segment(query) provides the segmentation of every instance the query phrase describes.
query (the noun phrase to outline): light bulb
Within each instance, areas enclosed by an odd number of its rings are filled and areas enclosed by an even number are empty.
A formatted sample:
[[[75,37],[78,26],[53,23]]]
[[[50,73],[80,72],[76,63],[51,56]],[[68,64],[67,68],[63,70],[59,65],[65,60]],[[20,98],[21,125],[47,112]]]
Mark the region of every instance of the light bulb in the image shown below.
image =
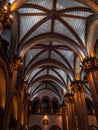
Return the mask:
[[[8,11],[8,7],[5,5],[3,6],[4,10],[4,11]]]

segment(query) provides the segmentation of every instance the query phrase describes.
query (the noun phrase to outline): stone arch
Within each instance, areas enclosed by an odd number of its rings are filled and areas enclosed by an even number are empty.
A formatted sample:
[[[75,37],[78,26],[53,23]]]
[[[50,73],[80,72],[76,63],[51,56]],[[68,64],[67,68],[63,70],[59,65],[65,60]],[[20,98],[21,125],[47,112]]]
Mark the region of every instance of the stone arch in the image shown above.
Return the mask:
[[[51,127],[50,130],[61,130],[61,128],[59,126],[55,125]]]
[[[53,76],[49,75],[43,75],[45,76],[41,76],[33,81],[30,82],[27,89],[28,89],[29,92],[29,89],[32,85],[33,83],[33,91],[35,87],[35,84],[36,86],[39,82],[44,81],[48,80],[46,81],[52,81],[58,84],[59,87],[60,85],[61,89],[65,89],[62,87],[66,87],[68,86],[64,86],[64,85],[60,80]]]
[[[51,40],[56,41],[60,43],[65,45],[75,52],[80,58],[81,61],[83,61],[83,59],[87,56],[82,52],[84,51],[76,42],[65,36],[63,36],[59,34],[53,33],[54,34],[48,33],[47,34],[43,34],[34,38],[31,39],[24,44],[23,43],[20,47],[19,46],[18,55],[23,58],[28,51],[29,49],[38,44],[46,41],[50,41]]]
[[[29,130],[42,130],[40,126],[36,125],[32,126]]]
[[[24,77],[29,77],[27,75],[33,71],[35,69],[39,67],[46,66],[53,66],[57,67],[61,69],[65,72],[66,72],[70,79],[73,80],[74,78],[74,73],[70,71],[70,69],[68,67],[57,61],[52,59],[53,60],[46,60],[48,59],[44,60],[38,62],[31,66],[26,70],[25,69],[26,73],[26,76]]]

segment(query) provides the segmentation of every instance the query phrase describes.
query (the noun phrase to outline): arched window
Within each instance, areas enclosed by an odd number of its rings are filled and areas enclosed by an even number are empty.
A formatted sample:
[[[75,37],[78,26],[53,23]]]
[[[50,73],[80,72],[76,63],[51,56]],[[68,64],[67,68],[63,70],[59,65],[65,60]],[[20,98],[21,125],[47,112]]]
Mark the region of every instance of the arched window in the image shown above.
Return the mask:
[[[49,97],[46,97],[46,96],[42,98],[42,105],[41,103],[42,107],[42,112],[45,113],[49,113],[49,108],[50,104],[49,101]]]
[[[59,101],[55,98],[53,98],[52,101],[52,105],[53,113],[55,113],[59,112]]]
[[[49,129],[52,130],[62,130],[57,126],[53,126]]]
[[[36,125],[34,126],[33,126],[28,130],[42,130],[40,126]]]
[[[38,98],[34,99],[34,100],[31,104],[32,108],[32,112],[35,113],[39,113],[40,111],[40,100],[41,99]]]

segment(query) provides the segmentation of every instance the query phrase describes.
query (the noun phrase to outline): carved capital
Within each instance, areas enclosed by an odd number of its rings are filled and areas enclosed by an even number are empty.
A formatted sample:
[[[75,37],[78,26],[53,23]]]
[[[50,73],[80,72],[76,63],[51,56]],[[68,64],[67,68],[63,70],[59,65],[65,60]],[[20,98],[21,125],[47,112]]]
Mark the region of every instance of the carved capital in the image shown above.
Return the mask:
[[[94,70],[98,70],[98,58],[97,60],[94,56],[93,59],[91,56],[90,58],[84,59],[83,63],[82,64],[82,68],[86,73],[90,72]]]
[[[14,61],[11,66],[12,71],[13,70],[17,70],[16,71],[21,68],[22,64],[23,64],[22,59],[21,57],[15,57]]]
[[[7,3],[2,2],[4,1],[0,1],[0,23],[2,23],[4,27],[11,24],[13,22],[13,18],[12,13],[10,10],[10,5]]]
[[[77,80],[77,81],[72,82],[71,86],[73,91],[75,92],[79,92],[77,91],[82,92],[84,91],[84,85],[82,81],[81,80]]]
[[[72,103],[73,101],[73,96],[75,95],[68,93],[64,96],[65,98],[65,102],[68,103]]]

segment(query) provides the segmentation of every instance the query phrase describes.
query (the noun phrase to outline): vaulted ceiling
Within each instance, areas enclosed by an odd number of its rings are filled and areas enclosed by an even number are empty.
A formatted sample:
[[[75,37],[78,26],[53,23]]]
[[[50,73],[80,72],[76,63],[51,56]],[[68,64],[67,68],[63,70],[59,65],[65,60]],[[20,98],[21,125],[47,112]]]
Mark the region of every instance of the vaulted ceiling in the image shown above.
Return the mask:
[[[42,95],[46,95],[51,97],[55,97],[59,98],[61,102],[66,92],[70,91],[70,87],[71,81],[77,80],[77,73],[81,73],[80,62],[78,56],[79,55],[83,57],[87,56],[87,32],[89,20],[96,15],[97,10],[95,1],[91,1],[89,0],[89,4],[84,1],[80,0],[24,0],[20,2],[17,0],[12,5],[11,9],[16,8],[15,4],[19,6],[14,13],[15,20],[12,26],[12,41],[16,40],[17,35],[17,44],[16,48],[19,53],[24,59],[23,76],[25,80],[28,80],[28,84],[27,93],[31,93],[31,101],[35,97]],[[10,0],[11,4],[14,0]]]

